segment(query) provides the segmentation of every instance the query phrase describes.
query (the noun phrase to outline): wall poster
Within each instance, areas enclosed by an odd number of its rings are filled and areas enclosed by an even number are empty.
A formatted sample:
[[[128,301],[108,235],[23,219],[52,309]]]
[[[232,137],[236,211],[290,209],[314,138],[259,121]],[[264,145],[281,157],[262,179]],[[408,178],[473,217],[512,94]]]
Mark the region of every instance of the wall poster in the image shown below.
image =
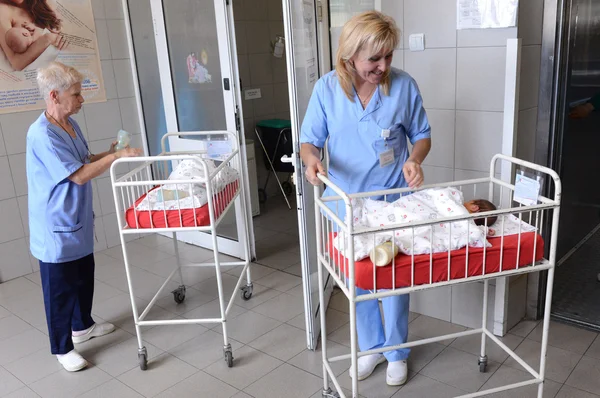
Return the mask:
[[[91,0],[1,0],[0,5],[0,114],[31,110],[44,109],[45,105],[37,87],[36,78],[36,70],[54,60],[75,67],[84,75],[82,92],[86,102],[106,102],[106,97],[99,54]]]
[[[517,23],[517,13],[519,0],[457,0],[457,29],[472,29],[495,28],[504,28],[515,27]]]

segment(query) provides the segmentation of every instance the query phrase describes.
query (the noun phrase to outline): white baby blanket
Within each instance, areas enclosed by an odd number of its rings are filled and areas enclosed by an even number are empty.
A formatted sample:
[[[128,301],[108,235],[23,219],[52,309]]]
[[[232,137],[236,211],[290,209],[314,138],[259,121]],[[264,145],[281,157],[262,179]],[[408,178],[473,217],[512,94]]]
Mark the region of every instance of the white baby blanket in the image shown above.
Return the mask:
[[[366,199],[352,199],[354,228],[373,228],[384,227],[394,224],[408,224],[445,217],[466,216],[470,213],[465,209],[462,192],[453,188],[434,188],[421,191],[402,197],[391,203]],[[375,246],[393,239],[401,252],[408,255],[415,255],[441,252],[460,249],[468,244],[471,247],[482,247],[489,244],[486,239],[485,227],[476,225],[472,219],[448,223],[440,223],[429,226],[390,230],[380,233],[355,236],[354,243],[354,257],[357,262],[367,257]],[[511,215],[504,218],[504,236],[519,232],[519,220]],[[334,240],[334,246],[347,257],[349,243],[344,235],[340,234]],[[496,237],[500,234],[502,220],[500,217],[494,226]],[[536,229],[521,221],[521,231],[524,232]]]
[[[208,197],[205,184],[207,177],[205,176],[204,169],[200,162],[192,159],[188,159],[180,162],[169,176],[167,180],[199,180],[199,184],[193,184],[190,188],[190,183],[180,184],[166,184],[149,192],[145,198],[140,202],[136,208],[137,211],[154,210],[173,210],[197,208],[201,207],[208,203]],[[238,179],[238,171],[228,166],[224,166],[210,181],[213,195],[220,192],[229,184],[232,183]],[[207,165],[208,171],[208,176],[213,175],[217,167],[213,160],[204,159]]]

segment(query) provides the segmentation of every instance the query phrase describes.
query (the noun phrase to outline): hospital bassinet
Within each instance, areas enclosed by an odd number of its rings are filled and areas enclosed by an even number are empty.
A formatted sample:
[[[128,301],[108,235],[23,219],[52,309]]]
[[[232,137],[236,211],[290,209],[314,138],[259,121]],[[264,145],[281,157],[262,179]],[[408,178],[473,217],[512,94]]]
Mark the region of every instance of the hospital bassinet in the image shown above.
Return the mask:
[[[477,397],[534,384],[538,385],[538,398],[543,396],[550,310],[555,263],[561,188],[560,178],[553,170],[503,155],[497,155],[492,159],[489,177],[427,186],[421,189],[450,186],[461,191],[467,200],[484,197],[501,206],[495,211],[402,224],[387,225],[376,228],[358,227],[354,225],[352,216],[343,221],[335,210],[343,207],[347,215],[353,215],[353,206],[357,199],[411,193],[410,188],[352,194],[347,194],[324,176],[318,176],[324,184],[335,192],[336,196],[322,197],[320,187],[315,188],[319,292],[320,306],[324,308],[324,282],[327,272],[349,301],[351,354],[328,357],[325,310],[320,313],[324,388],[323,397],[345,397],[336,376],[331,367],[331,363],[349,359],[353,370],[352,385],[352,397],[359,397],[356,369],[357,358],[361,356],[417,346],[475,334],[481,335],[481,350],[478,364],[480,372],[486,372],[486,337],[500,346],[535,378],[530,380],[483,391],[473,392],[462,397]],[[399,295],[432,288],[483,280],[484,285],[481,328],[432,338],[408,342],[397,346],[358,352],[356,325],[356,306],[358,302]],[[487,329],[488,288],[490,279],[547,270],[547,282],[540,366],[539,373],[526,363]],[[413,250],[415,243],[415,231],[429,228],[433,242],[433,224],[450,223],[450,238],[452,234],[452,225],[461,221],[492,216],[499,217],[494,226],[496,237],[488,238],[489,246],[469,247],[441,252],[416,255],[398,254],[388,266],[375,267],[369,258],[359,261],[352,255],[345,257],[344,253],[354,253],[355,238],[364,235],[375,238],[376,234],[395,234],[399,231],[412,237]],[[507,170],[513,170],[517,167],[531,171],[554,183],[552,200],[539,195],[537,204],[525,206],[512,201],[516,186],[497,177],[497,165],[504,161]],[[545,220],[551,223],[550,234],[545,240],[550,243],[547,258],[543,257],[546,246],[540,234]],[[511,216],[517,217],[518,229],[511,235],[506,235],[505,226]],[[357,296],[357,287],[371,292]],[[333,382],[337,392],[332,392],[328,380]]]
[[[253,292],[249,269],[250,259],[248,242],[244,242],[245,260],[225,262],[220,260],[216,230],[226,214],[234,205],[237,199],[241,200],[242,221],[247,234],[246,200],[242,180],[241,156],[236,135],[227,131],[215,132],[201,132],[169,133],[162,138],[162,153],[157,156],[118,159],[111,167],[111,178],[119,230],[139,349],[138,355],[141,370],[147,369],[147,350],[142,342],[141,326],[222,323],[224,346],[224,359],[229,367],[233,366],[233,354],[228,338],[226,323],[228,314],[233,304],[236,292],[241,289],[242,300],[249,300]],[[163,284],[144,310],[139,315],[127,247],[128,236],[149,233],[169,234],[172,238],[177,263]],[[145,320],[148,314],[176,273],[179,277],[179,287],[171,292],[176,303],[181,304],[185,300],[186,292],[182,271],[183,267],[214,267],[216,276],[220,315],[212,318],[195,319]],[[179,256],[177,233],[195,232],[211,234],[214,263],[182,263]],[[164,141],[175,136],[198,140],[226,142],[231,148],[231,152],[224,154],[220,153],[217,159],[210,158],[206,149],[181,152],[168,152]],[[220,267],[243,267],[232,296],[225,298]],[[245,276],[246,284],[241,286]]]

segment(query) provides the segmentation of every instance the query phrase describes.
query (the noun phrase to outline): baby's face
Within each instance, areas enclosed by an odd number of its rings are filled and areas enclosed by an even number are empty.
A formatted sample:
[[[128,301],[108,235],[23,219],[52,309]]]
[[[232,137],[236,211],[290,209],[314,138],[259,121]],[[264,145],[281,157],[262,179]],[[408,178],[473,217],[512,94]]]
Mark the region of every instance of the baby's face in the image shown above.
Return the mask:
[[[27,29],[23,27],[16,27],[8,30],[6,34],[6,41],[8,45],[14,52],[18,53],[22,53],[26,51],[28,47],[32,44],[33,38],[31,32]]]
[[[476,213],[480,212],[480,208],[476,203],[475,205],[475,201],[469,201],[464,203],[464,207],[468,210],[469,213]]]

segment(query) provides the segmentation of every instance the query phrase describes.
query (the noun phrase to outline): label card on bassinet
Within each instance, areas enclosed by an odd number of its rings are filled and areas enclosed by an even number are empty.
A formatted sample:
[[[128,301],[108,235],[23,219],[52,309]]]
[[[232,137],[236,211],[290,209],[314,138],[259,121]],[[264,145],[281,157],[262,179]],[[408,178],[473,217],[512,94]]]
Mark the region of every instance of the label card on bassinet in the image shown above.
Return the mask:
[[[219,159],[223,160],[227,158],[231,154],[232,150],[231,143],[228,141],[207,141],[206,144],[208,157],[212,159]]]
[[[515,189],[514,193],[513,200],[526,206],[534,205],[538,203],[538,197],[540,193],[541,185],[539,179],[534,179],[526,176],[522,174],[517,174],[515,181]]]

